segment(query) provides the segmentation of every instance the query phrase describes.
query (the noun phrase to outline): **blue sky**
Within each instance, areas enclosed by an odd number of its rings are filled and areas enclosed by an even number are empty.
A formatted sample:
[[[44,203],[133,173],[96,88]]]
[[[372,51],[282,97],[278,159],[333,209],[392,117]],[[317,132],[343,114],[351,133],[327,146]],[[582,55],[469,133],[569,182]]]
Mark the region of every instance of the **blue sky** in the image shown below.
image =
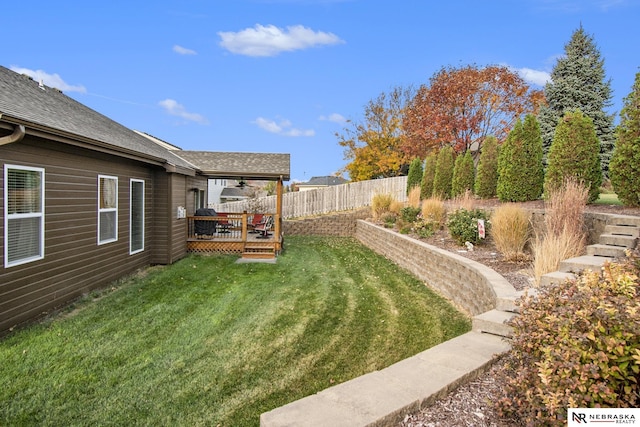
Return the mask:
[[[361,120],[365,103],[394,87],[425,84],[443,66],[504,64],[521,74],[530,84],[541,87],[572,34],[580,25],[592,35],[605,61],[605,70],[614,90],[612,113],[620,110],[623,98],[629,94],[640,65],[640,0],[517,0],[471,1],[285,0],[161,0],[146,2],[114,0],[104,1],[12,2],[3,8],[1,65],[28,74],[50,86],[58,87],[71,97],[130,128],[143,131],[188,150],[291,153],[291,180],[305,182],[313,176],[332,175],[344,166],[343,152],[334,133],[343,131],[346,120]]]

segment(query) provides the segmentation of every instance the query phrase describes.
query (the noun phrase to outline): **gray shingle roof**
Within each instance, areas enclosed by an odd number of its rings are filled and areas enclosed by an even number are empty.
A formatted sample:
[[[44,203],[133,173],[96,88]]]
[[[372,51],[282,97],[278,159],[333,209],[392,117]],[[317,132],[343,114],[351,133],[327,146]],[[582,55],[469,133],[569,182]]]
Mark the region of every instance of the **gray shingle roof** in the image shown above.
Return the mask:
[[[104,144],[116,151],[133,152],[145,158],[165,160],[169,164],[192,170],[193,166],[170,151],[101,114],[85,106],[51,87],[41,88],[38,82],[0,66],[0,119],[8,123],[31,125],[51,132]]]
[[[326,186],[339,185],[348,182],[346,179],[340,177],[334,176],[324,176],[320,177],[312,177],[308,182],[304,183],[299,183],[298,186]]]
[[[228,179],[239,178],[262,180],[271,180],[278,179],[281,175],[284,181],[290,180],[290,154],[266,153],[222,152],[194,151],[180,150],[175,153],[200,169],[204,174]]]

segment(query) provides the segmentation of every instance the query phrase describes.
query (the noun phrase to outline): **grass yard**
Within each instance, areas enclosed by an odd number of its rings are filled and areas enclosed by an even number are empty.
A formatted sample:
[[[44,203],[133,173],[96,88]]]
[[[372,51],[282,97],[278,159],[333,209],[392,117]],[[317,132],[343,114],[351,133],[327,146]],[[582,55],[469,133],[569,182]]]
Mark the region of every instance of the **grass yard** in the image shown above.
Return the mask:
[[[597,204],[614,205],[622,205],[622,202],[619,201],[617,194],[613,193],[600,193],[598,199],[593,203]]]
[[[260,413],[388,365],[470,330],[470,321],[412,276],[350,238],[287,237],[287,248],[276,264],[235,264],[236,256],[191,256],[169,267],[156,267],[101,292],[95,292],[56,317],[11,334],[0,341],[0,426],[148,425],[161,426],[258,426]]]

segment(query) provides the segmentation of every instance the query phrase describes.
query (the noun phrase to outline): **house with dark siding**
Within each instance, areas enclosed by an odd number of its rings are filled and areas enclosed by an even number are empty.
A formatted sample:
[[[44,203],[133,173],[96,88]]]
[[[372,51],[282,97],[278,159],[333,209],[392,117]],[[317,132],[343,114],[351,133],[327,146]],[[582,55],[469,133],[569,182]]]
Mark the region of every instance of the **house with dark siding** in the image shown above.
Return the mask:
[[[101,287],[149,265],[173,263],[187,254],[187,230],[185,219],[204,203],[208,178],[212,178],[195,163],[179,155],[180,150],[160,144],[79,103],[56,89],[41,84],[27,77],[0,66],[0,225],[0,334],[19,324],[41,316],[92,289]],[[289,155],[279,155],[278,179],[288,179]],[[249,179],[252,174],[249,170],[241,173]],[[247,159],[263,156],[246,154]]]

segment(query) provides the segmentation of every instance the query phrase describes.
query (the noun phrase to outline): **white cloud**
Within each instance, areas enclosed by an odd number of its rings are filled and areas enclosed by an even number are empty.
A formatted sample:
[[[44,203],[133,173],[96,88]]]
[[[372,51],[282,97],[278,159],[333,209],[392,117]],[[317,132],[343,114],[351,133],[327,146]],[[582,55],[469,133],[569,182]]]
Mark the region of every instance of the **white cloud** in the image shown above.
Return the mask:
[[[191,121],[202,124],[208,124],[208,120],[200,114],[192,113],[186,111],[185,107],[174,100],[170,99],[166,99],[159,102],[159,105],[164,108],[167,113],[174,116],[180,117],[188,121]]]
[[[42,81],[43,84],[50,87],[56,88],[64,92],[75,92],[86,93],[86,88],[81,85],[72,85],[68,84],[57,74],[50,74],[42,70],[35,70],[13,66],[11,66],[11,70],[17,73],[28,75],[38,82]]]
[[[259,57],[274,56],[284,51],[290,51],[299,50],[321,45],[333,45],[345,42],[334,34],[320,31],[316,32],[301,25],[292,26],[282,29],[272,25],[265,26],[257,24],[252,28],[247,28],[238,32],[217,32],[221,39],[220,46],[236,54]]]
[[[292,123],[288,120],[282,120],[278,123],[272,120],[266,119],[262,117],[259,117],[252,122],[262,129],[268,132],[284,136],[295,137],[311,137],[315,135],[315,131],[312,129],[306,130],[294,128],[292,127]]]
[[[519,69],[514,69],[514,71],[528,83],[534,84],[538,86],[543,86],[552,79],[549,73],[545,71],[536,70],[528,68],[521,68]]]
[[[183,47],[179,45],[174,45],[172,49],[175,52],[181,55],[195,55],[198,53],[194,50]]]
[[[347,119],[343,116],[337,113],[333,113],[328,116],[323,115],[319,117],[319,120],[324,121],[328,121],[337,123],[341,124],[347,122]]]

